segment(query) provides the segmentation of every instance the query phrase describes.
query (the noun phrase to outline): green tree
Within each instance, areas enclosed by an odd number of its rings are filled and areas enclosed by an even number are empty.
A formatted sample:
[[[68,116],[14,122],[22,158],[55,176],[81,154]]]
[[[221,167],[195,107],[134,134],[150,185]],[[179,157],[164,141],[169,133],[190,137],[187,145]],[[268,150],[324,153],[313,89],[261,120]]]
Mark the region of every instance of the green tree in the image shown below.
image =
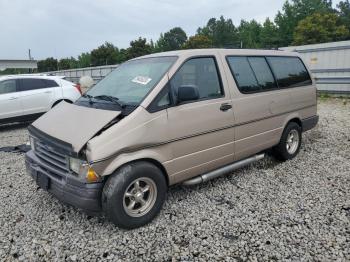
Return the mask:
[[[293,44],[298,45],[320,43],[334,41],[338,41],[346,39],[349,35],[349,30],[345,26],[341,24],[340,18],[335,14],[331,13],[327,14],[322,14],[316,13],[312,15],[299,22],[294,34],[294,40]]]
[[[350,32],[350,4],[349,0],[344,0],[346,1],[341,1],[337,6],[339,14],[339,16],[342,22],[348,29]],[[350,37],[350,36],[348,37],[349,39]]]
[[[144,38],[139,37],[138,39],[130,42],[130,46],[126,51],[127,59],[131,59],[137,57],[152,53],[152,50],[150,45],[148,44],[146,39]]]
[[[213,47],[237,47],[239,43],[238,32],[231,19],[225,19],[222,15],[218,20],[215,18],[210,18],[206,26],[202,28],[198,28],[197,33],[199,35],[203,35],[207,37],[212,41]]]
[[[70,59],[68,58],[63,58],[59,60],[58,65],[59,70],[71,69],[69,68],[71,68]]]
[[[58,63],[57,59],[55,59],[52,57],[46,58],[48,59],[38,61],[38,72],[43,72],[54,71],[58,70]]]
[[[260,48],[261,46],[260,40],[261,26],[257,21],[253,20],[249,22],[245,21],[246,20],[241,20],[241,22],[238,28],[239,38],[244,48]]]
[[[187,36],[183,29],[179,27],[176,27],[163,34],[161,34],[159,39],[156,44],[156,49],[160,51],[166,51],[177,50],[181,49],[183,45],[186,41],[187,40]]]
[[[293,39],[293,34],[299,22],[309,16],[315,13],[331,13],[335,11],[332,8],[332,0],[293,0],[289,1],[287,0],[284,4],[281,12],[279,11],[275,18],[275,22],[278,28],[281,41],[281,45],[286,46],[292,43]]]
[[[194,49],[211,48],[212,46],[212,42],[207,36],[203,35],[197,35],[189,37],[189,38],[183,46],[184,49]]]
[[[73,57],[69,57],[71,58],[63,58],[59,60],[58,65],[59,69],[62,70],[76,68],[78,67],[78,61]]]
[[[281,41],[280,37],[279,36],[277,27],[268,17],[263,24],[263,25],[260,31],[260,44],[262,48],[266,48],[270,49],[274,48],[278,48],[279,44]]]
[[[77,65],[77,67],[82,67],[80,68],[89,67],[92,65],[91,60],[91,54],[87,52],[85,53],[83,53],[78,56]]]
[[[102,45],[95,49],[91,51],[91,64],[95,66],[106,65],[110,65],[117,64],[119,61],[119,52],[118,48],[113,45],[112,43],[106,42]]]
[[[120,63],[124,62],[128,60],[128,50],[126,49],[120,49],[119,52],[118,58]]]
[[[16,69],[10,68],[6,68],[8,69],[0,70],[0,75],[10,75],[19,74],[34,73],[32,72],[36,70],[33,70],[33,71],[30,69],[14,68]]]

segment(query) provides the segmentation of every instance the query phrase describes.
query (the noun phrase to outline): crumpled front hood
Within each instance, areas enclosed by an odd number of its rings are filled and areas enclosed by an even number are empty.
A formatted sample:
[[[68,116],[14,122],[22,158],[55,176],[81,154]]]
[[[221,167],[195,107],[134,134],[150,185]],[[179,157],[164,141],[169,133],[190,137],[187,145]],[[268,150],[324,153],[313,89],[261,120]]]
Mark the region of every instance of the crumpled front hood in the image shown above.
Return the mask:
[[[106,125],[119,115],[121,111],[111,111],[85,107],[67,103],[63,101],[48,112],[35,121],[32,125],[36,128],[50,136],[71,144],[75,152],[79,152],[86,143]]]

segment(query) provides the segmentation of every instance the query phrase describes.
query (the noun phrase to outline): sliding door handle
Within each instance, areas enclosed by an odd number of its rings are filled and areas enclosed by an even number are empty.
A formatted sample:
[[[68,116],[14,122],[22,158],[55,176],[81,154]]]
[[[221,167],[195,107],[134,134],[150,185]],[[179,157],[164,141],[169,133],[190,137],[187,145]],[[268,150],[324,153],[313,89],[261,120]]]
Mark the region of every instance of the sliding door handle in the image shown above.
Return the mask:
[[[225,103],[221,105],[220,108],[221,111],[226,111],[232,108],[232,105],[228,104],[229,103]]]

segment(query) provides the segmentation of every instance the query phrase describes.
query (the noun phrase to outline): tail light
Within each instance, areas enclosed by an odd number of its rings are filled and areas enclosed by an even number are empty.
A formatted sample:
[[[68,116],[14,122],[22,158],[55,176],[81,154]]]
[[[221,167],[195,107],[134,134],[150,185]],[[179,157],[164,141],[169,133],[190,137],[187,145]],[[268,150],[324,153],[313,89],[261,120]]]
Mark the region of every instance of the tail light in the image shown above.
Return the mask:
[[[81,95],[82,93],[82,92],[80,84],[76,84],[74,85],[76,88],[80,93]]]

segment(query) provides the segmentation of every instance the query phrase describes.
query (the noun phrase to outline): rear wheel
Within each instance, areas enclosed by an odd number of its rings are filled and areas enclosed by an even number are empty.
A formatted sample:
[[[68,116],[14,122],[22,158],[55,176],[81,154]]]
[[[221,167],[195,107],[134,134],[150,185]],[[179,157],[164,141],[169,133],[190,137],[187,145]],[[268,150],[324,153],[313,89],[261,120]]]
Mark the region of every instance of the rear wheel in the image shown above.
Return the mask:
[[[166,196],[167,186],[166,180],[161,170],[149,162],[136,162],[125,165],[113,174],[107,181],[104,187],[102,195],[102,207],[107,217],[117,226],[123,228],[130,229],[139,227],[148,223],[158,214],[162,206]]]
[[[288,160],[293,158],[299,153],[302,139],[301,127],[297,124],[298,123],[293,122],[288,123],[288,124],[283,132],[281,139],[279,143],[274,149],[274,153],[277,158],[283,161]]]

